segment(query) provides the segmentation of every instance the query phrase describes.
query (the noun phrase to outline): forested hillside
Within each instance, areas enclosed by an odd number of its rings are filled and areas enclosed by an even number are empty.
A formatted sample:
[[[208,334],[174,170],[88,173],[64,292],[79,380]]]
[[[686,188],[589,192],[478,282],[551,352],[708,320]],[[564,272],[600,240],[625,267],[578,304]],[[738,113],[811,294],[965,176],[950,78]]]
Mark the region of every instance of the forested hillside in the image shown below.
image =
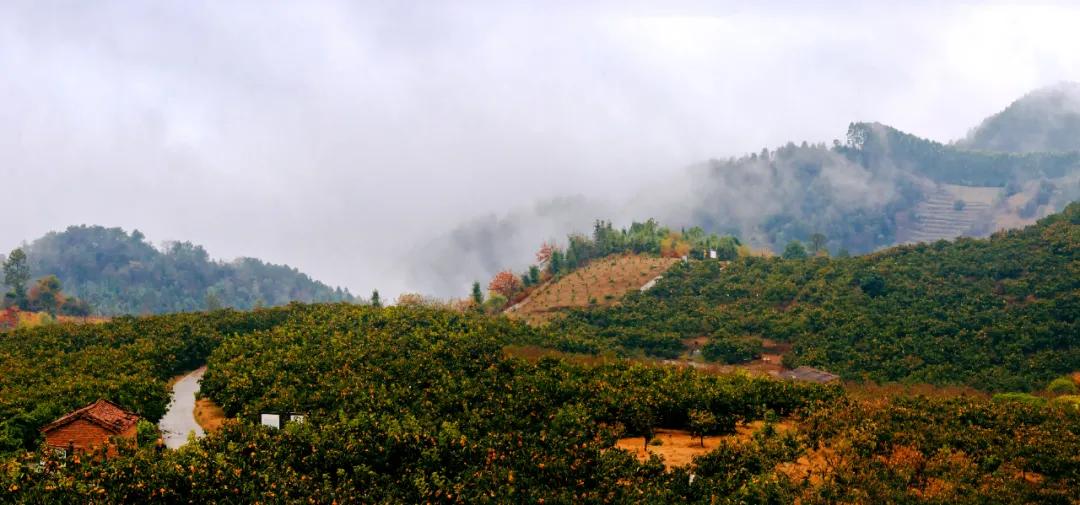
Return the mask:
[[[1080,83],[1061,83],[1033,91],[1020,98],[998,113],[987,118],[964,139],[958,142],[960,146],[970,149],[1013,152],[1017,153],[1055,151],[1080,151]]]
[[[572,311],[553,323],[558,330],[591,341],[614,343],[627,348],[641,347],[652,354],[667,355],[678,350],[681,338],[711,336],[717,347],[732,348],[749,335],[793,343],[793,352],[784,359],[789,366],[817,365],[849,379],[967,385],[990,390],[1038,390],[1056,376],[1080,370],[1080,221],[1080,203],[1076,203],[1026,229],[999,232],[986,239],[963,239],[898,247],[858,257],[793,259],[742,257],[725,266],[715,260],[676,264],[650,291],[629,293],[617,306]]]
[[[242,258],[229,262],[213,260],[205,249],[189,242],[168,242],[157,248],[144,240],[144,236],[136,230],[130,234],[119,228],[106,228],[99,226],[73,226],[62,232],[51,232],[24,248],[34,278],[54,275],[59,278],[65,292],[89,303],[96,315],[161,313],[202,310],[221,306],[249,309],[259,305],[274,306],[294,301],[354,301],[353,296],[345,290],[329,287],[288,266],[272,265],[253,258]]]
[[[735,236],[746,244],[780,253],[792,239],[807,242],[813,234],[826,235],[830,251],[845,249],[856,255],[916,240],[986,235],[998,229],[1014,226],[1060,210],[1080,196],[1080,111],[1074,99],[1080,86],[1072,85],[1036,91],[984,122],[967,140],[947,145],[876,122],[854,122],[833,142],[792,142],[735,157],[714,159],[694,164],[681,173],[658,180],[620,203],[580,199],[559,200],[515,211],[500,219],[490,215],[467,222],[430,242],[414,260],[416,282],[434,282],[447,295],[472,278],[490,276],[512,261],[522,261],[535,241],[586,227],[599,215],[620,224],[654,218],[676,228],[700,227],[704,232]],[[430,250],[440,251],[433,260]],[[554,223],[562,228],[552,233]]]

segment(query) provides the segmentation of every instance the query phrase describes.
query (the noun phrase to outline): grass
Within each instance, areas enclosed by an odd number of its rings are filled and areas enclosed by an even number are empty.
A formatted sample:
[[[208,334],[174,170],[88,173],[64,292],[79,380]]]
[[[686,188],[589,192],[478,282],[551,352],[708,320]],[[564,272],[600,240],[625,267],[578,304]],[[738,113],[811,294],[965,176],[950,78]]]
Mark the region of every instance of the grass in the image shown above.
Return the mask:
[[[226,418],[222,409],[208,399],[203,397],[196,401],[194,413],[194,417],[196,421],[203,430],[208,433],[216,430],[221,427]]]
[[[667,468],[689,465],[693,458],[710,452],[726,441],[744,442],[749,440],[753,434],[764,426],[765,422],[759,420],[750,424],[737,426],[735,433],[725,435],[704,437],[704,446],[701,438],[692,436],[688,431],[682,430],[657,429],[655,438],[650,441],[648,452],[645,452],[644,437],[630,437],[617,440],[616,447],[634,454],[640,461],[645,461],[653,454],[663,457],[664,463]],[[792,429],[794,425],[789,421],[780,421],[774,425],[779,433]]]

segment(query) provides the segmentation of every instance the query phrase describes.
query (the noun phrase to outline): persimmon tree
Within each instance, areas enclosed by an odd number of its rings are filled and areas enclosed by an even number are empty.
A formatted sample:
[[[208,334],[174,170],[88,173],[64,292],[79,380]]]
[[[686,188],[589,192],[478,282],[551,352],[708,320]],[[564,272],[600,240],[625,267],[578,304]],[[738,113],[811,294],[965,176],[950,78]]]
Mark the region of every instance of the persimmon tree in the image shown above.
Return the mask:
[[[0,330],[14,329],[18,326],[19,316],[19,308],[13,305],[0,312]]]
[[[551,260],[553,254],[557,251],[561,251],[561,248],[556,243],[544,241],[541,246],[539,251],[536,254],[536,258],[540,268],[545,268]]]
[[[488,286],[489,292],[496,293],[508,299],[510,299],[517,290],[521,284],[521,279],[510,270],[505,270],[496,274]]]

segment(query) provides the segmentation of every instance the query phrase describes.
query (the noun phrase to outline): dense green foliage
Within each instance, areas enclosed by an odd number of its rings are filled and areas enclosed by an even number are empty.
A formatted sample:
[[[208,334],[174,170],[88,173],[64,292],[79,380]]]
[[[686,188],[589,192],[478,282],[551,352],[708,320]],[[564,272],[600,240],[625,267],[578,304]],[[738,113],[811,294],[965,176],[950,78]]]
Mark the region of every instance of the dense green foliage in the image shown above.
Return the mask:
[[[596,220],[591,236],[579,233],[568,234],[566,247],[544,244],[538,257],[548,272],[557,275],[585,265],[591,260],[624,253],[645,254],[656,256],[706,258],[711,250],[716,252],[719,260],[735,259],[742,244],[736,236],[720,236],[715,233],[707,233],[700,226],[679,231],[666,226],[662,226],[653,219],[644,222],[634,221],[628,229],[616,230],[610,221]]]
[[[104,315],[161,313],[206,310],[208,302],[244,310],[253,308],[261,301],[264,306],[279,306],[290,302],[353,301],[353,296],[339,288],[333,289],[287,266],[272,265],[253,258],[241,258],[231,262],[213,261],[203,248],[187,242],[166,243],[159,250],[145,240],[137,230],[129,234],[118,228],[74,226],[61,233],[52,232],[35,241],[26,248],[30,269],[35,276],[57,275],[65,292],[91,304],[95,314]]]
[[[848,379],[964,384],[987,389],[1023,390],[1040,389],[1055,377],[1080,369],[1080,325],[1080,204],[1073,204],[1060,214],[1052,215],[1025,229],[998,233],[987,239],[968,239],[900,247],[854,258],[787,260],[779,258],[742,258],[726,266],[712,260],[674,265],[651,290],[628,294],[618,306],[572,311],[552,324],[561,331],[601,342],[614,342],[660,354],[641,339],[662,337],[672,351],[681,338],[723,335],[755,335],[795,345],[786,364],[819,366]]]
[[[232,321],[229,326],[252,331],[226,338],[211,354],[203,391],[240,418],[177,451],[125,448],[117,458],[57,460],[46,452],[8,460],[0,469],[0,501],[7,503],[294,503],[830,503],[859,501],[957,503],[1067,503],[1080,497],[1080,414],[1076,409],[968,399],[938,400],[898,398],[884,404],[861,403],[845,396],[840,388],[734,375],[712,376],[689,369],[613,362],[596,364],[551,357],[529,360],[504,355],[503,344],[548,338],[543,331],[501,318],[437,310],[323,304],[256,313],[182,316]],[[667,469],[655,458],[642,462],[612,446],[618,436],[649,433],[657,427],[686,428],[699,437],[731,430],[737,421],[766,418],[762,430],[747,440],[727,439],[689,466]],[[276,430],[251,422],[262,408],[307,412],[306,421]],[[771,423],[778,416],[801,421],[800,430],[784,432]],[[175,324],[166,318],[138,319],[145,324]],[[798,458],[822,462],[804,467]]]
[[[1076,503],[1080,496],[1080,415],[1075,408],[1056,408],[1016,403],[998,403],[968,398],[940,399],[898,397],[882,408],[871,404],[848,401],[837,402],[832,409],[811,414],[803,423],[812,445],[828,448],[825,460],[834,468],[822,481],[815,498],[803,503]]]
[[[107,323],[82,325],[60,324],[14,330],[0,335],[0,422],[0,455],[19,449],[32,448],[42,439],[37,430],[67,412],[104,398],[131,409],[145,418],[156,422],[164,413],[169,401],[167,382],[175,373],[198,367],[226,335],[272,326],[289,314],[286,309],[267,309],[258,312],[240,313],[230,310],[207,314],[176,314],[144,318],[118,317]]]
[[[763,351],[763,340],[758,337],[746,337],[724,336],[710,339],[701,349],[702,356],[709,361],[720,362],[727,364],[736,364],[745,363],[759,357]]]
[[[298,307],[282,324],[227,338],[211,356],[202,391],[242,420],[184,450],[162,456],[148,450],[93,465],[79,463],[37,474],[18,462],[2,473],[0,484],[22,502],[88,494],[113,501],[276,500],[306,496],[321,502],[393,503],[444,502],[450,503],[567,502],[622,502],[646,492],[650,499],[703,500],[722,489],[734,491],[739,485],[727,475],[699,475],[695,490],[688,489],[686,470],[671,475],[655,460],[644,465],[626,453],[609,450],[619,435],[649,433],[656,427],[688,427],[690,411],[708,412],[717,418],[709,433],[732,431],[737,422],[759,418],[767,409],[783,415],[818,407],[842,393],[835,387],[733,376],[710,376],[686,369],[617,363],[589,365],[549,357],[534,361],[504,355],[504,344],[537,342],[543,331],[507,319],[439,310],[339,305]],[[264,409],[306,412],[305,423],[275,432],[248,422]],[[77,476],[77,482],[64,484],[63,474]]]

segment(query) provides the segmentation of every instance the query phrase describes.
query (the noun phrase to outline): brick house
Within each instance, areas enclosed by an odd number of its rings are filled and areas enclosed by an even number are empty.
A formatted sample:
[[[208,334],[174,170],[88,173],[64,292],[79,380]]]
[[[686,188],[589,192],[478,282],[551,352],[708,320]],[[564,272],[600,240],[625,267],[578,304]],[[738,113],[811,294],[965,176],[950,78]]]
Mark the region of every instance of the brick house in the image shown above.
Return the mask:
[[[66,454],[69,449],[79,452],[90,452],[93,446],[109,445],[108,455],[115,455],[116,451],[109,439],[114,436],[136,439],[137,424],[140,418],[136,415],[104,399],[99,399],[97,402],[69,413],[39,430],[45,435],[47,445],[51,448]]]

